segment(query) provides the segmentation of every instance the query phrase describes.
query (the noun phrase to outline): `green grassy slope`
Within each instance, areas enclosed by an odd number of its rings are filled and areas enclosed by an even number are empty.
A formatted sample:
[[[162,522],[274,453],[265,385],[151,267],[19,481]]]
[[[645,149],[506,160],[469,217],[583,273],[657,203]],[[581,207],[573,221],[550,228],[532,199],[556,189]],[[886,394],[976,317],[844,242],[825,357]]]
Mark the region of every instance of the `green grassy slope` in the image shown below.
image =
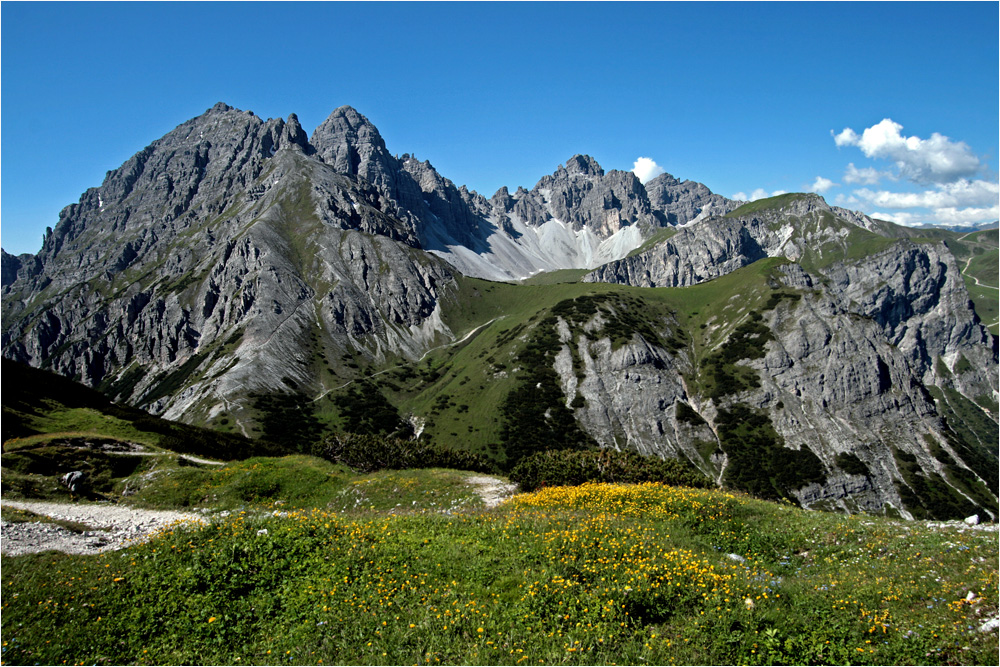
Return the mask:
[[[284,453],[272,445],[240,436],[197,427],[152,416],[144,411],[115,404],[102,394],[61,376],[4,359],[1,364],[4,381],[2,435],[5,451],[20,439],[36,444],[55,439],[82,437],[98,437],[137,443],[149,447],[225,460]]]
[[[1000,237],[998,230],[985,230],[980,232],[965,234],[955,233],[945,241],[958,261],[977,314],[994,335],[1000,334],[1000,277],[997,270],[1000,265],[1000,252],[998,248]]]
[[[423,432],[438,442],[457,448],[501,456],[498,444],[504,420],[497,409],[526,373],[520,357],[533,342],[550,334],[553,326],[545,321],[555,311],[565,314],[590,300],[616,310],[619,320],[634,328],[654,331],[683,330],[684,340],[674,342],[688,347],[696,368],[704,356],[724,341],[752,310],[762,308],[775,290],[771,286],[775,269],[787,261],[779,258],[760,262],[729,275],[694,287],[650,289],[600,283],[559,283],[543,285],[518,285],[465,278],[460,280],[460,292],[445,308],[444,318],[460,342],[434,350],[414,365],[401,365],[371,374],[372,381],[401,414],[415,414],[424,419]],[[335,392],[317,403],[321,419],[335,420]]]
[[[361,509],[346,514],[320,509],[269,512],[243,511],[207,526],[171,529],[147,544],[97,556],[68,556],[52,553],[2,559],[3,612],[1,629],[4,664],[639,664],[997,664],[996,631],[979,632],[979,625],[997,613],[997,533],[810,512],[725,493],[666,487],[593,485],[520,496],[491,512],[421,513]],[[413,494],[426,480],[391,480],[377,494],[387,498],[409,483]]]

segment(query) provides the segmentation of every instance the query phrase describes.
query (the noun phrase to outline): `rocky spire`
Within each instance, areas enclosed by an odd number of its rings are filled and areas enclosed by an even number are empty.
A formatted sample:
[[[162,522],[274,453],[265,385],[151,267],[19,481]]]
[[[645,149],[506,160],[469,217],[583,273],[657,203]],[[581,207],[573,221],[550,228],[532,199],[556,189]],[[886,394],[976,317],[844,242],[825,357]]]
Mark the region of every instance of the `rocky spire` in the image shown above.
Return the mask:
[[[313,132],[310,142],[318,155],[338,172],[364,177],[372,183],[381,184],[385,182],[385,174],[397,170],[398,166],[394,164],[395,160],[386,149],[385,143],[375,126],[364,116],[351,107],[346,105],[338,108],[321,124]]]

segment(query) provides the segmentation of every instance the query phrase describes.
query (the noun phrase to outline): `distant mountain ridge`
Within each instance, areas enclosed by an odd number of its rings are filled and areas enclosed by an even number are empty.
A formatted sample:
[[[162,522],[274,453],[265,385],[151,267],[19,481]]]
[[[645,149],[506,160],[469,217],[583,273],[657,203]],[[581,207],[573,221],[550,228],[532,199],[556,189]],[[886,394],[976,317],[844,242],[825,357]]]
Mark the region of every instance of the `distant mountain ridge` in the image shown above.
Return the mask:
[[[576,154],[530,189],[500,190],[488,199],[443,177],[428,162],[391,154],[376,127],[350,106],[338,108],[307,138],[296,117],[264,120],[221,103],[150,144],[63,211],[37,255],[2,255],[3,356],[78,379],[116,399],[167,417],[255,436],[277,409],[321,430],[341,427],[347,406],[388,404],[420,434],[456,448],[485,452],[508,464],[534,449],[586,444],[685,458],[720,483],[813,506],[937,516],[997,511],[997,342],[989,289],[997,249],[996,235],[908,229],[829,205],[818,195],[791,194],[745,204],[716,195],[703,185],[663,174],[643,185],[632,172],[605,171],[591,157]],[[507,283],[530,275],[536,285]]]

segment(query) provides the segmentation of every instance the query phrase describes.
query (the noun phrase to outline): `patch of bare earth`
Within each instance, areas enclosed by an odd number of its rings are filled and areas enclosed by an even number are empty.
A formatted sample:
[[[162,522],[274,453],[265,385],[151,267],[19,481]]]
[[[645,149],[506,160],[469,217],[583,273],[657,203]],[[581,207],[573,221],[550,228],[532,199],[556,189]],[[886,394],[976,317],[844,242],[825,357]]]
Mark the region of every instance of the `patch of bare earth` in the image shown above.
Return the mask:
[[[165,510],[147,510],[100,503],[71,504],[46,502],[3,500],[3,506],[23,510],[53,519],[87,526],[89,530],[76,532],[56,524],[37,521],[0,523],[0,550],[4,555],[13,556],[50,550],[55,550],[73,554],[92,554],[123,548],[132,544],[148,540],[151,535],[170,526],[187,522],[204,523],[205,519],[193,513]]]
[[[476,487],[476,490],[487,508],[495,507],[513,495],[517,489],[517,485],[495,477],[481,475],[466,477],[466,482]]]

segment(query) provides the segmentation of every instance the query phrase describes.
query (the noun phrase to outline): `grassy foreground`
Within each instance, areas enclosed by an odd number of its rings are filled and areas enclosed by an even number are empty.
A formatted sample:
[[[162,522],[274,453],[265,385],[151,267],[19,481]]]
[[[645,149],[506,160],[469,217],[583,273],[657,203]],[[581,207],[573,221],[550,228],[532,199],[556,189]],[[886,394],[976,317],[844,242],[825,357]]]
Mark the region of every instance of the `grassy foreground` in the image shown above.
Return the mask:
[[[264,511],[259,505],[204,527],[178,526],[146,544],[94,557],[43,554],[2,559],[2,659],[4,664],[333,664],[788,664],[997,664],[997,632],[978,632],[978,627],[997,612],[997,533],[814,512],[722,492],[649,485],[583,485],[519,495],[492,511],[391,513],[377,509],[344,513],[302,509]],[[420,494],[420,475],[413,475],[408,493]]]

